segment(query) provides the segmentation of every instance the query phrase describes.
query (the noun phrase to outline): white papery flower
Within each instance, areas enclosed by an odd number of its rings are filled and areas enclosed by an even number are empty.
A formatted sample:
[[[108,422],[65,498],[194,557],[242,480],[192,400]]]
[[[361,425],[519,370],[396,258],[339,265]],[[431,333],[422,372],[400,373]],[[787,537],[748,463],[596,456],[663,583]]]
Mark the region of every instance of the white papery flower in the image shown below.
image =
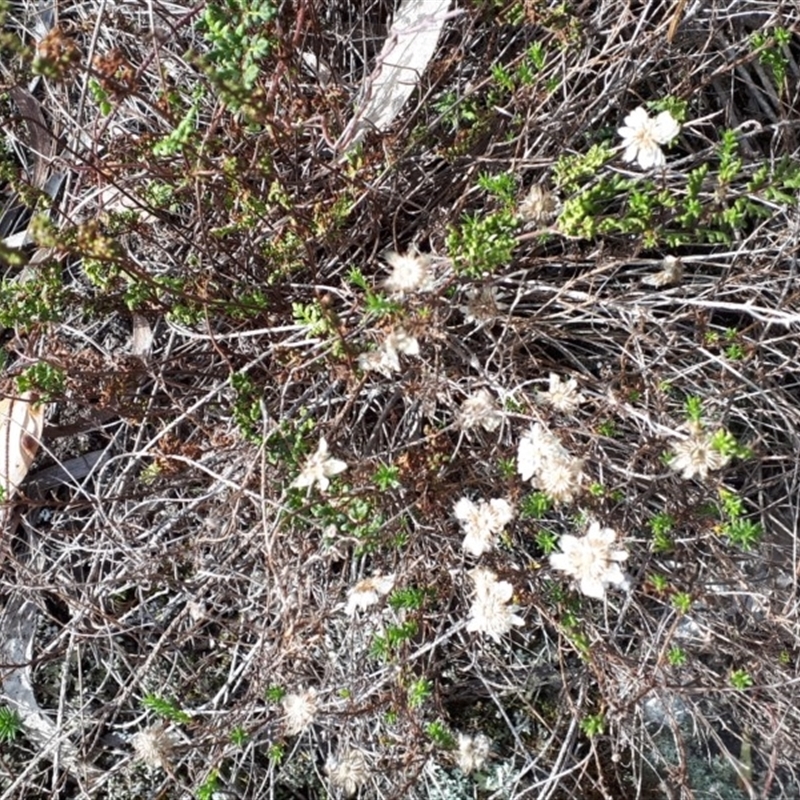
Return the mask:
[[[483,387],[467,397],[462,404],[457,419],[457,424],[464,430],[480,426],[488,432],[493,432],[499,427],[503,419],[503,414],[498,407],[491,393]]]
[[[388,333],[377,350],[361,353],[358,359],[359,367],[366,371],[378,371],[386,377],[391,377],[392,374],[400,371],[399,354],[419,355],[420,350],[418,340],[401,328],[397,328]]]
[[[330,483],[329,478],[338,474],[347,469],[346,462],[329,457],[327,441],[323,436],[319,442],[317,450],[306,462],[297,478],[293,481],[292,486],[298,488],[313,487],[316,482],[322,492],[326,491]]]
[[[470,736],[463,734],[458,734],[458,743],[457,762],[459,767],[464,773],[468,774],[481,769],[484,765],[487,759],[491,749],[491,740],[483,734],[478,734],[474,736]]]
[[[524,619],[515,613],[520,607],[510,604],[513,594],[513,586],[506,581],[498,581],[495,573],[487,569],[475,568],[470,573],[475,585],[475,597],[469,612],[467,630],[486,634],[499,643],[502,635],[508,633],[514,626],[524,625]]]
[[[576,410],[585,399],[578,389],[576,378],[562,379],[552,371],[549,375],[549,386],[548,391],[539,393],[537,400],[541,403],[547,405],[563,413],[570,413]]]
[[[459,307],[466,323],[490,323],[497,319],[500,315],[508,309],[507,304],[498,302],[495,287],[484,286],[478,289],[474,288],[467,291],[467,304]]]
[[[394,251],[389,251],[384,254],[384,258],[392,269],[391,275],[383,283],[383,287],[390,295],[399,296],[409,293],[427,291],[432,287],[432,278],[430,268],[430,257],[410,252],[402,255]]]
[[[638,107],[625,117],[623,126],[618,129],[618,134],[622,137],[625,150],[622,157],[627,163],[637,162],[642,169],[665,166],[666,160],[660,146],[668,143],[678,135],[681,129],[680,125],[668,111],[661,112],[655,117],[650,117],[645,107]]]
[[[581,493],[585,476],[583,472],[583,460],[571,456],[566,458],[554,458],[548,461],[536,476],[537,487],[557,502],[570,503]]]
[[[175,741],[162,725],[157,725],[138,732],[132,737],[131,742],[137,759],[150,767],[168,769],[171,764],[171,756],[175,745]]]
[[[567,460],[571,457],[559,440],[538,421],[531,429],[520,438],[517,456],[517,468],[523,480],[531,480],[536,474],[540,473],[546,464],[554,460]]]
[[[690,425],[690,436],[673,444],[673,454],[668,463],[671,469],[677,472],[681,472],[683,478],[688,480],[698,475],[702,481],[707,478],[709,471],[717,470],[725,466],[731,458],[713,447],[714,435],[704,433],[698,425]]]
[[[325,768],[331,784],[334,788],[341,789],[344,795],[348,797],[354,795],[363,784],[369,779],[370,771],[366,758],[362,752],[352,748],[345,751],[337,757],[331,756],[327,760]]]
[[[312,722],[318,710],[317,692],[312,687],[301,691],[285,695],[282,701],[285,731],[288,736],[296,735],[304,731]]]
[[[494,537],[501,532],[514,516],[513,506],[505,499],[493,499],[488,502],[481,500],[477,504],[467,498],[461,498],[454,506],[454,515],[461,524],[466,534],[463,543],[464,550],[477,557],[492,549]]]
[[[580,591],[586,596],[602,600],[605,595],[605,588],[608,583],[626,588],[628,581],[619,563],[628,559],[628,553],[624,550],[614,549],[617,537],[617,532],[609,528],[601,528],[597,521],[593,521],[584,537],[578,537],[566,534],[561,536],[559,543],[561,551],[550,556],[550,562],[552,567],[569,575],[577,581]]]
[[[380,597],[387,595],[393,588],[395,583],[395,575],[384,576],[377,575],[361,580],[348,591],[348,600],[345,610],[346,614],[353,615],[357,609],[363,610],[377,603]]]

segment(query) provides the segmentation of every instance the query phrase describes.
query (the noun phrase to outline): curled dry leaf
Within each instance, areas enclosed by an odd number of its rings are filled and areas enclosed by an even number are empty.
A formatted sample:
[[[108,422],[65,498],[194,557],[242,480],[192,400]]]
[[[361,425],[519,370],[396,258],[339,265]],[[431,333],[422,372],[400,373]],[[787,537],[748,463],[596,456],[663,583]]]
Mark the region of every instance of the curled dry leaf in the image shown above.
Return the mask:
[[[37,453],[42,433],[45,408],[45,404],[35,402],[33,393],[27,392],[18,397],[7,397],[0,400],[0,486],[3,500],[11,499],[24,479]]]

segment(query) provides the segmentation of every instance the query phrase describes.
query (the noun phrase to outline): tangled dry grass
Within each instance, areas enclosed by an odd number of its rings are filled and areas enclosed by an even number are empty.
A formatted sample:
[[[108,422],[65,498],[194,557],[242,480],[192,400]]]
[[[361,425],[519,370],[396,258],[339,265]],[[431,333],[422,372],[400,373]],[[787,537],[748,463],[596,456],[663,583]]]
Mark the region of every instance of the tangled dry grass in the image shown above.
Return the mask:
[[[799,797],[797,530],[800,499],[798,208],[789,167],[798,157],[798,6],[779,2],[633,3],[463,2],[446,21],[435,55],[390,132],[368,134],[354,151],[337,145],[391,25],[394,2],[183,5],[136,1],[52,8],[12,1],[5,9],[2,115],[5,138],[3,257],[4,395],[13,395],[23,373],[49,401],[40,457],[6,515],[2,549],[3,699],[26,722],[0,758],[0,798],[189,798],[407,797],[622,798]],[[555,211],[517,229],[511,257],[488,271],[458,264],[451,233],[504,207],[479,178],[511,175],[517,205],[534,184],[553,186],[556,162],[607,141],[633,107],[669,96],[687,103],[686,124],[653,188],[681,200],[691,171],[709,164],[697,197],[704,214],[688,227],[662,206],[644,231],[579,236],[559,228],[558,209],[581,189],[562,188]],[[619,532],[629,554],[630,587],[590,601],[547,565],[550,545],[594,518]],[[574,504],[542,504],[513,468],[520,436],[538,420],[583,462],[587,478]],[[687,397],[701,398],[707,428],[723,427],[751,451],[703,480],[685,480],[664,461],[681,430]],[[510,583],[524,622],[497,642],[465,628],[476,562]],[[477,559],[465,553],[453,503],[461,497],[510,499],[518,513],[495,548]],[[392,300],[381,295],[386,249],[431,254],[433,290]],[[400,326],[420,344],[390,375],[360,370],[358,357]],[[290,486],[322,436],[347,467],[326,492]],[[503,423],[493,431],[457,425],[463,400],[482,387],[503,403]],[[566,415],[537,404],[551,372],[576,378],[584,403]],[[742,520],[761,525],[762,538],[748,551],[723,536],[722,496],[739,498]],[[356,614],[344,613],[353,585],[373,575],[395,576],[392,591]],[[491,290],[499,308],[493,320],[466,321],[464,309],[474,291]],[[646,283],[668,254],[683,259],[683,280],[658,289]],[[738,168],[721,178],[720,131],[736,131]],[[244,19],[245,36],[215,33],[209,11]],[[587,178],[639,179],[641,172],[615,159]],[[464,736],[490,738],[489,759],[464,762]],[[738,200],[755,210],[703,236]],[[625,220],[631,199],[609,202],[597,215]],[[654,520],[672,519],[666,542],[654,535]],[[534,45],[546,55],[532,75],[529,60]],[[782,85],[764,52],[785,64]],[[503,231],[477,241],[489,250]],[[659,231],[681,231],[680,247]]]

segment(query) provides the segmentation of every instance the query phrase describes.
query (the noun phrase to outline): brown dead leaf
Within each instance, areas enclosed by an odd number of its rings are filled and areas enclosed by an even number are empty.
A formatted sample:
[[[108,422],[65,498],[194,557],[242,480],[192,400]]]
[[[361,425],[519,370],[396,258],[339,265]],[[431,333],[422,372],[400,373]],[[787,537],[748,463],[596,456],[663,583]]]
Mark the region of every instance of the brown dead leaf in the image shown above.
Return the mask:
[[[27,392],[18,397],[0,399],[0,487],[3,491],[2,498],[7,501],[11,499],[24,479],[37,453],[42,433],[45,408],[45,404],[35,403],[33,393]]]

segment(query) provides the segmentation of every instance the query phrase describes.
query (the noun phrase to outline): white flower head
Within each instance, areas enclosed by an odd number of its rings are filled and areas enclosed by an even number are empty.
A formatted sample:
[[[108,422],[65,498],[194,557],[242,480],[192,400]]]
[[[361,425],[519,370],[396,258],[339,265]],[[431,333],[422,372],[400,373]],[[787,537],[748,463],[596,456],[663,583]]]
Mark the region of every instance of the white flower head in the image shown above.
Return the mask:
[[[486,388],[481,388],[466,398],[462,404],[457,419],[458,426],[465,430],[479,426],[488,432],[493,432],[499,427],[503,419],[503,413],[498,407],[491,393]]]
[[[642,283],[658,288],[678,285],[682,282],[683,276],[683,264],[680,258],[668,255],[663,258],[661,270],[653,275],[646,276],[642,279]]]
[[[618,134],[622,137],[625,150],[622,157],[627,163],[637,162],[642,169],[649,169],[653,167],[664,167],[666,160],[660,146],[668,143],[680,133],[680,125],[668,111],[663,111],[651,118],[644,107],[638,107],[625,117],[623,126],[618,129]]]
[[[392,269],[390,276],[383,281],[383,288],[392,296],[402,296],[408,293],[428,291],[432,286],[432,278],[429,257],[411,252],[402,255],[394,251],[387,251],[383,257]]]
[[[377,350],[361,353],[358,359],[359,367],[366,371],[376,371],[390,378],[392,374],[400,371],[399,354],[412,355],[419,355],[420,350],[418,340],[400,327],[389,332]]]
[[[688,438],[673,443],[673,454],[668,463],[671,469],[682,474],[683,479],[688,480],[698,475],[702,481],[707,478],[709,471],[717,470],[725,466],[731,458],[713,447],[714,435],[703,433],[697,426],[693,426]]]
[[[467,304],[458,308],[464,316],[464,322],[477,324],[484,323],[490,324],[495,321],[509,306],[498,301],[494,287],[484,286],[480,288],[470,288],[467,293]]]
[[[528,193],[519,206],[518,214],[523,220],[541,224],[547,223],[552,220],[557,211],[558,203],[554,194],[540,184],[533,184]]]
[[[553,458],[547,462],[537,476],[535,482],[539,489],[558,503],[571,503],[581,492],[585,476],[583,472],[583,460],[570,456],[565,458]]]
[[[476,568],[469,572],[475,585],[475,596],[468,615],[467,630],[486,634],[499,643],[502,635],[507,634],[514,626],[524,625],[524,619],[515,613],[519,608],[510,602],[513,595],[513,586],[506,581],[498,581],[495,573],[486,569]]]
[[[166,769],[171,766],[171,756],[175,745],[175,741],[162,725],[157,725],[138,732],[132,737],[131,742],[137,759],[150,767]]]
[[[517,456],[517,465],[518,471],[524,481],[531,480],[534,476],[542,471],[546,464],[554,460],[563,460],[571,458],[569,454],[558,439],[538,421],[531,429],[520,438]]]
[[[331,756],[327,760],[325,768],[332,786],[337,789],[341,789],[346,798],[354,795],[363,784],[369,779],[370,771],[366,758],[362,752],[352,748],[345,751],[337,757]]]
[[[312,722],[318,710],[317,692],[314,688],[310,688],[285,695],[282,701],[282,705],[284,713],[284,724],[286,734],[290,736],[296,735],[304,731]]]
[[[323,436],[319,442],[317,451],[307,460],[300,473],[291,485],[296,488],[313,487],[316,482],[322,492],[326,491],[330,483],[329,478],[338,474],[347,469],[346,462],[329,457],[327,441]]]
[[[459,767],[464,773],[469,774],[483,767],[490,753],[491,747],[491,740],[483,734],[478,734],[474,736],[470,736],[463,734],[458,734],[458,743],[457,762]]]
[[[353,615],[357,609],[363,610],[377,603],[380,598],[386,595],[393,589],[395,582],[395,575],[382,576],[376,575],[372,577],[363,579],[348,591],[348,600],[345,610],[346,614]]]
[[[601,528],[597,521],[593,521],[584,537],[578,537],[566,534],[561,536],[559,543],[561,551],[550,556],[550,563],[553,568],[566,573],[577,581],[580,591],[586,596],[602,600],[605,595],[605,588],[608,584],[626,587],[628,580],[619,564],[628,558],[628,553],[624,550],[615,548],[617,533],[611,528]]]
[[[513,507],[507,500],[499,498],[488,501],[481,500],[477,504],[465,497],[460,499],[455,505],[454,512],[456,519],[460,522],[465,533],[463,544],[464,550],[477,557],[492,549],[494,537],[501,532],[513,517],[514,513]]]
[[[585,399],[578,389],[576,378],[562,379],[556,373],[550,372],[549,377],[549,391],[539,393],[537,400],[541,403],[547,405],[563,413],[571,413],[576,410]]]

